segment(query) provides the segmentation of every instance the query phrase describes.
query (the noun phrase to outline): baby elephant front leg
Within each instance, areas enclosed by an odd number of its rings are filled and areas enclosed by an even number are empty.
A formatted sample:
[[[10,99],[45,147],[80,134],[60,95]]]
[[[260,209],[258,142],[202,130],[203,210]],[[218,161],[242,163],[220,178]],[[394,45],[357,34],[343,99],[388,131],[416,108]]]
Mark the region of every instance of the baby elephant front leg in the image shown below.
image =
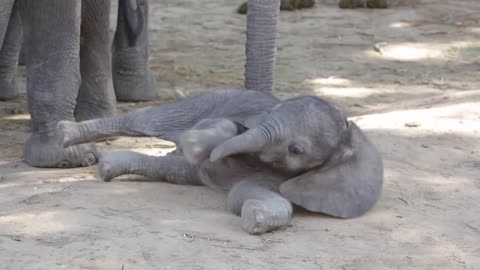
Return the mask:
[[[189,164],[183,157],[178,155],[156,156],[152,156],[134,152],[132,151],[109,151],[102,154],[99,164],[99,174],[101,179],[105,181],[109,181],[114,178],[122,175],[129,174],[140,175],[154,178],[176,184],[191,185],[201,185],[196,168]]]
[[[228,199],[227,206],[230,211],[241,216],[241,225],[243,230],[250,234],[262,234],[271,231],[283,228],[290,223],[292,215],[292,206],[290,202],[274,191],[277,186],[271,182],[247,180],[238,183],[232,188],[228,195]]]
[[[211,151],[220,144],[236,135],[241,131],[237,124],[227,119],[203,119],[190,129],[184,132],[180,137],[180,146],[187,161],[194,165],[198,165],[209,157]]]

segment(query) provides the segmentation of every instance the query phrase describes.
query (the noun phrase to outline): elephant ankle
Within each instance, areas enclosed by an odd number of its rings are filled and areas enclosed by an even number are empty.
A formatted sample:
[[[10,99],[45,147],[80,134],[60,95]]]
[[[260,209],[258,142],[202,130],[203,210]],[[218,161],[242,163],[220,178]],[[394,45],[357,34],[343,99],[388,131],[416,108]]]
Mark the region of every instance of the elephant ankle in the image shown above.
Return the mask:
[[[90,102],[78,100],[75,110],[75,120],[79,122],[84,121],[100,118],[104,118],[113,116],[116,114],[116,110],[115,101],[111,101],[105,100],[105,102],[101,103],[94,102]]]
[[[0,79],[0,100],[3,101],[9,100],[17,97],[18,95],[17,87],[16,83],[15,78],[11,79]]]
[[[114,88],[117,100],[122,101],[136,102],[137,101],[147,101],[152,100],[158,97],[157,86],[157,82],[154,75],[153,75],[148,66],[148,57],[141,55],[139,51],[131,49],[126,49],[123,51],[114,53],[113,57],[112,76]]]
[[[118,101],[136,102],[141,101],[149,101],[154,99],[158,97],[158,92],[157,90],[158,84],[155,78],[152,73],[148,70],[142,73],[125,73],[118,71],[113,77],[114,86],[115,92],[116,97]]]

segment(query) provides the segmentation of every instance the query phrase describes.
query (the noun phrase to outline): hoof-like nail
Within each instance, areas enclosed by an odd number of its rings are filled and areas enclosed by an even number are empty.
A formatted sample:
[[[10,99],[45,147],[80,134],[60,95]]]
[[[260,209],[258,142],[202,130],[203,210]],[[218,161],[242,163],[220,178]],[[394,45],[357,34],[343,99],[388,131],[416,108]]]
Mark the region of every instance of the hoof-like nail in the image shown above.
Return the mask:
[[[57,166],[60,168],[67,168],[71,167],[70,162],[65,160],[63,161],[60,162],[60,164],[59,162]]]
[[[198,155],[205,151],[203,147],[199,146],[195,146],[192,148],[192,152],[194,155]]]
[[[94,154],[92,153],[87,153],[84,157],[83,161],[82,162],[82,167],[91,166],[95,164],[97,160]]]
[[[111,182],[111,179],[110,178],[101,179],[105,182]]]
[[[98,172],[99,178],[105,182],[110,182],[113,177],[112,176],[112,167],[107,163],[101,161],[98,167]]]

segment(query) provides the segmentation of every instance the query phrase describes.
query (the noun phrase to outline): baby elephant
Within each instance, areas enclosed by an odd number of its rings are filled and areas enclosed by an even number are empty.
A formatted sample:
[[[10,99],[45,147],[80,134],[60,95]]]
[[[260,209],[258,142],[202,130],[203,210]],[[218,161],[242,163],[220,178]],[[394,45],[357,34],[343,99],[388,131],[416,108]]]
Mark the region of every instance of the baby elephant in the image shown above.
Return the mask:
[[[310,210],[341,218],[352,218],[364,214],[375,204],[381,192],[383,180],[383,168],[381,156],[374,146],[355,123],[346,120],[345,115],[330,103],[317,97],[305,96],[281,101],[271,95],[256,91],[234,90],[209,93],[176,101],[159,106],[145,108],[114,117],[78,122],[60,122],[58,129],[61,142],[65,147],[99,140],[114,136],[152,136],[175,142],[179,150],[164,156],[150,156],[129,151],[117,151],[107,152],[102,155],[99,166],[99,175],[105,182],[123,174],[133,174],[152,177],[178,184],[204,185],[228,191],[227,209],[241,217],[241,227],[250,234],[260,234],[281,228],[289,224],[292,214],[292,203]]]

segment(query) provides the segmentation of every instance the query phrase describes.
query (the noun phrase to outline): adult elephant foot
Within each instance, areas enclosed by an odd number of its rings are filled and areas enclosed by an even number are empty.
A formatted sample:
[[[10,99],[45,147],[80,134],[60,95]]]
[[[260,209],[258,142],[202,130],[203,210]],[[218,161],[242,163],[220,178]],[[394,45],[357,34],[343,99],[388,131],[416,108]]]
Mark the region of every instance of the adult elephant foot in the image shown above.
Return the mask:
[[[84,144],[72,146],[65,149],[56,136],[41,135],[35,132],[26,142],[24,148],[24,159],[26,163],[36,167],[61,168],[66,168],[88,166],[95,164],[98,156],[96,148],[94,144]]]
[[[26,142],[24,148],[24,159],[26,163],[38,167],[77,167],[95,164],[97,160],[97,152],[94,144],[80,145],[68,148],[64,148],[59,139],[56,129],[57,123],[62,120],[74,121],[74,112],[80,84],[80,23],[81,1],[47,0],[40,1],[17,1],[24,29],[24,41],[27,49],[26,62],[28,111],[30,112],[33,134]]]
[[[112,71],[113,83],[117,100],[122,101],[146,101],[154,99],[158,96],[157,89],[157,83],[155,78],[148,67],[149,52],[148,25],[148,1],[144,0],[137,0],[135,1],[120,1],[119,3],[117,27],[113,42]]]

